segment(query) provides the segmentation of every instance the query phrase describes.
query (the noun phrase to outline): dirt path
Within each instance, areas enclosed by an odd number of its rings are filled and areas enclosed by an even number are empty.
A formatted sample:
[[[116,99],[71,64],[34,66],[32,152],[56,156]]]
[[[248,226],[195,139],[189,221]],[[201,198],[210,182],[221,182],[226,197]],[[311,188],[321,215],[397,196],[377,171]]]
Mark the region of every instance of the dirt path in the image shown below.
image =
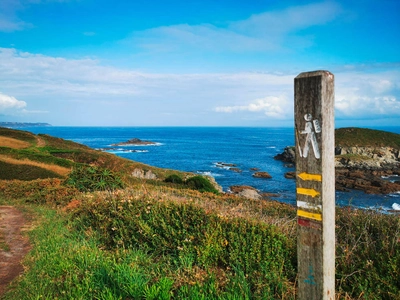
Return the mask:
[[[43,139],[36,135],[35,137],[37,142],[36,146],[38,147],[42,147],[46,146],[46,143]]]
[[[0,206],[0,297],[3,295],[7,287],[13,279],[23,272],[23,267],[20,262],[30,249],[29,240],[27,236],[22,234],[25,228],[29,225],[21,212],[12,206]]]

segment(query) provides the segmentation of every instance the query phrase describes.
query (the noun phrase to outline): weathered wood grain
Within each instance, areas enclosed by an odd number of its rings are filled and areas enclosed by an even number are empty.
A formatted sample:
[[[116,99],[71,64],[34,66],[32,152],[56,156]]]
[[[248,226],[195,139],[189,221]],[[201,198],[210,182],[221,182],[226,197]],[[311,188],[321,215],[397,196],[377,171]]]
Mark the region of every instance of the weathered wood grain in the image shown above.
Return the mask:
[[[313,71],[299,74],[294,80],[295,90],[295,126],[296,148],[296,183],[298,214],[298,271],[299,299],[335,299],[335,184],[334,161],[334,75],[327,71]]]

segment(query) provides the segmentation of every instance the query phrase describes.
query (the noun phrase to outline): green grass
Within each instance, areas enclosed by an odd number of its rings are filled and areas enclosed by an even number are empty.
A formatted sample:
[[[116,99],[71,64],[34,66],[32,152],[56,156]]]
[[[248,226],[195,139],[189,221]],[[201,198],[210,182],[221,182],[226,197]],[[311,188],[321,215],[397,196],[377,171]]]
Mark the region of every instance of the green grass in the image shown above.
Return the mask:
[[[156,255],[148,246],[120,247],[104,250],[104,245],[98,232],[91,228],[83,227],[79,230],[74,230],[83,220],[76,221],[47,208],[35,207],[39,225],[30,233],[33,244],[33,250],[24,261],[28,271],[24,275],[5,296],[4,299],[164,299],[253,299],[252,289],[260,290],[267,299],[275,299],[274,294],[280,289],[286,290],[280,280],[271,275],[267,280],[262,277],[262,272],[268,274],[272,272],[273,261],[262,267],[252,283],[249,266],[240,264],[227,268],[218,267],[207,262],[205,267],[196,262],[195,254],[190,252],[189,249],[179,250],[174,254],[168,251],[161,255]],[[254,227],[238,226],[242,229],[237,237],[231,236],[232,243],[243,243],[241,235],[254,235]],[[251,259],[243,255],[242,260]],[[282,245],[277,245],[277,249],[281,249]],[[277,257],[279,262],[279,251]]]
[[[350,128],[341,128],[335,130],[335,144],[338,146],[345,146],[350,147],[354,146],[365,147],[392,147],[400,149],[400,134],[377,130],[362,128],[356,128],[352,127]]]
[[[146,184],[119,191],[90,193],[83,195],[76,194],[68,199],[65,194],[67,190],[58,179],[29,182],[0,182],[0,198],[7,199],[7,204],[18,203],[34,203],[27,207],[37,215],[36,225],[31,235],[33,250],[25,261],[26,273],[14,287],[5,299],[235,299],[294,299],[296,295],[296,256],[295,209],[281,203],[253,201],[234,197]],[[337,210],[336,223],[336,293],[343,299],[395,299],[400,292],[400,219],[394,215],[385,215],[378,212],[343,208]],[[48,207],[61,207],[65,209],[52,210]]]
[[[53,178],[63,178],[59,174],[36,166],[26,165],[21,165],[11,164],[1,161],[0,162],[0,180],[10,180],[17,179],[26,181],[38,179]]]

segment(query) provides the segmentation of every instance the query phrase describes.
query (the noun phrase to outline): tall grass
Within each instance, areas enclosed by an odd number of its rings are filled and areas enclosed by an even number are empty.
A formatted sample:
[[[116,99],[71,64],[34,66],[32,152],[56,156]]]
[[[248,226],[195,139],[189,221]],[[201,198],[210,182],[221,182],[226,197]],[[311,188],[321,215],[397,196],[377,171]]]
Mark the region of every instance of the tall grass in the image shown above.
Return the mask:
[[[336,219],[337,227],[336,233],[337,239],[337,253],[336,266],[337,289],[341,295],[350,295],[351,297],[365,299],[400,299],[400,219],[398,215],[388,215],[373,211],[355,210],[344,208],[337,210],[337,215]]]
[[[192,204],[182,204],[169,201],[158,202],[148,198],[135,199],[132,195],[110,194],[97,198],[85,200],[75,212],[73,217],[81,222],[79,228],[88,228],[97,232],[101,242],[107,249],[139,249],[150,252],[157,256],[168,257],[173,260],[181,260],[186,265],[204,270],[218,269],[224,274],[223,278],[227,277],[235,279],[228,285],[218,282],[216,291],[221,295],[226,292],[230,293],[232,288],[231,284],[242,278],[241,286],[247,286],[248,296],[253,295],[259,297],[267,295],[271,298],[294,294],[293,284],[295,275],[294,243],[289,240],[274,226],[263,223],[237,218],[228,218],[220,217],[214,214],[207,214],[204,209]]]

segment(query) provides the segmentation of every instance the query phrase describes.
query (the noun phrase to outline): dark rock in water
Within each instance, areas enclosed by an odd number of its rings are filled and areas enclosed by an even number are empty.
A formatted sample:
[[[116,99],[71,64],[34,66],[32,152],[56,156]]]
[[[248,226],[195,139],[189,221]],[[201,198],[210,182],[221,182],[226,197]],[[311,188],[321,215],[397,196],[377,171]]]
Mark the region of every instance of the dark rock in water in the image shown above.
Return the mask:
[[[269,198],[273,197],[275,198],[280,197],[280,194],[272,193],[263,193],[260,195],[264,198]]]
[[[243,172],[242,171],[241,169],[237,168],[229,168],[229,170],[239,173]]]
[[[296,172],[292,171],[288,172],[287,171],[284,175],[285,178],[290,179],[296,179]]]
[[[267,172],[255,172],[252,176],[256,178],[272,178],[272,176]]]
[[[394,193],[400,190],[400,182],[392,182],[383,180],[381,177],[373,175],[369,170],[346,169],[342,168],[336,168],[336,189],[345,191],[349,189],[354,189],[361,190],[368,194],[387,194]]]
[[[295,148],[293,147],[287,146],[286,148],[285,146],[284,152],[280,154],[277,154],[274,158],[274,159],[279,160],[290,163],[295,163]]]
[[[251,171],[259,171],[259,168],[257,168],[253,167],[255,168],[250,168]]]
[[[129,141],[113,144],[110,146],[115,146],[132,145],[154,145],[157,143],[149,141],[144,141],[137,138],[135,138],[128,140]]]

